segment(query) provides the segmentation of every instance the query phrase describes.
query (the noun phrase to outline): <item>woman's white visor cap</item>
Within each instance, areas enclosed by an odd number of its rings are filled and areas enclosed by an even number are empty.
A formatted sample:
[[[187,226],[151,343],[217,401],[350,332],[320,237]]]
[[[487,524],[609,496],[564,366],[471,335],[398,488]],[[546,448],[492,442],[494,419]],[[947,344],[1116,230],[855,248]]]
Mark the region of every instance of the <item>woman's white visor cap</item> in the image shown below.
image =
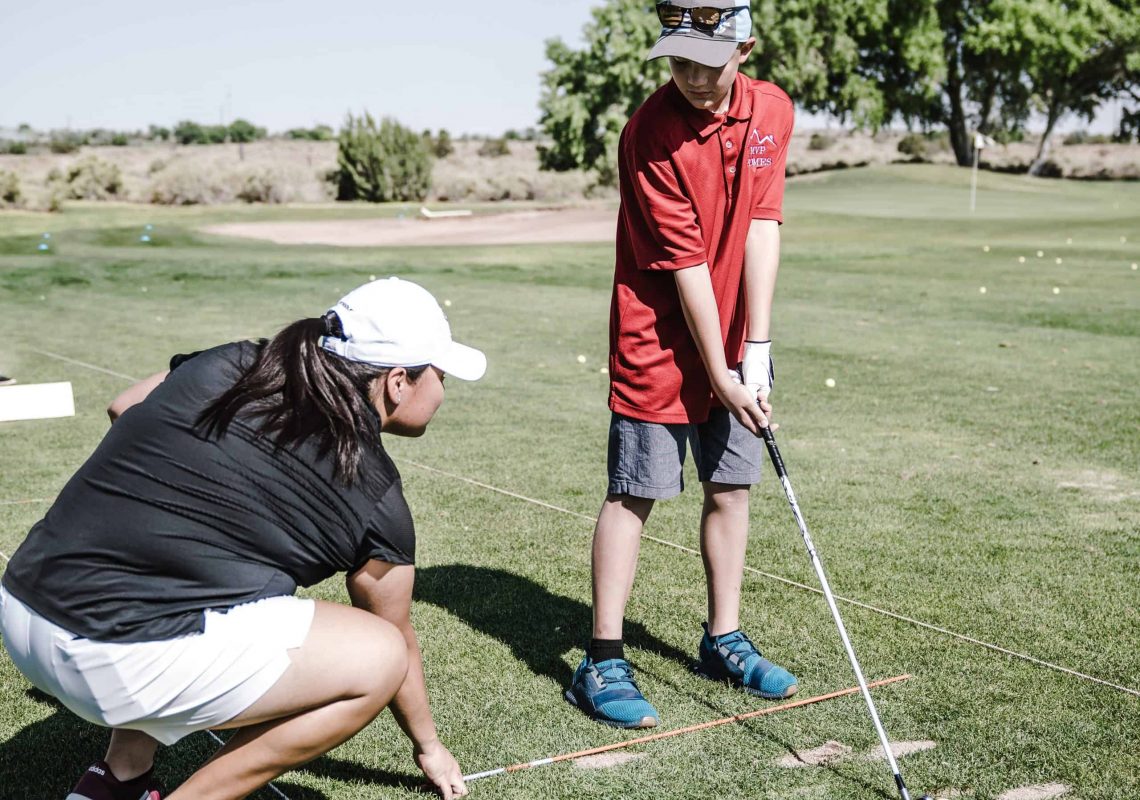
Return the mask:
[[[449,324],[439,304],[428,291],[416,283],[391,276],[365,284],[346,295],[330,310],[339,317],[344,335],[343,339],[332,336],[321,337],[321,347],[344,358],[381,367],[415,367],[431,365],[456,378],[472,381],[480,379],[485,374],[487,362],[483,352],[452,340]]]

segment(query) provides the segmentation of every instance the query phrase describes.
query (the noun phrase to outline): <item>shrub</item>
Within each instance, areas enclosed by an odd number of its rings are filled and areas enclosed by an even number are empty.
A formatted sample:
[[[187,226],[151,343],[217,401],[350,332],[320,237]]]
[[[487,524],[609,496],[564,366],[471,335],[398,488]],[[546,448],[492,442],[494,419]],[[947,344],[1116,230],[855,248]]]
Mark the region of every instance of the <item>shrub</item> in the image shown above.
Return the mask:
[[[171,132],[168,128],[151,124],[148,128],[148,136],[151,140],[160,141],[165,141],[169,140],[171,136]]]
[[[897,149],[902,154],[910,156],[916,159],[924,159],[927,153],[928,143],[925,137],[918,133],[911,132],[907,134],[899,141]]]
[[[174,138],[182,145],[197,144],[213,144],[224,143],[230,135],[230,128],[222,125],[210,125],[204,126],[192,121],[185,120],[178,123],[174,129]]]
[[[205,133],[200,125],[189,120],[185,120],[178,123],[174,128],[173,133],[175,140],[184,145],[202,143],[205,141]]]
[[[334,138],[334,133],[331,127],[322,124],[310,129],[302,128],[297,128],[289,129],[285,134],[287,138],[295,140],[327,141]]]
[[[454,153],[455,149],[450,133],[445,129],[441,129],[434,141],[433,150],[435,156],[441,159],[446,158]]]
[[[49,146],[52,153],[59,154],[68,154],[76,152],[84,143],[83,137],[79,134],[67,132],[69,133],[57,133],[52,135]]]
[[[147,173],[150,177],[168,167],[168,162],[163,159],[154,159],[148,166]]]
[[[247,203],[268,203],[272,204],[283,203],[288,200],[287,193],[276,175],[268,169],[264,169],[237,176],[238,187],[235,195],[237,199]]]
[[[19,207],[22,203],[22,196],[19,179],[15,173],[8,171],[0,170],[0,207]]]
[[[69,166],[66,176],[58,176],[57,183],[61,178],[66,187],[65,198],[85,200],[105,200],[120,196],[123,189],[123,180],[119,166],[102,160],[95,156],[89,156]]]
[[[122,133],[117,133],[112,135],[110,142],[111,146],[127,146],[129,142],[127,135]]]
[[[228,128],[228,136],[231,142],[246,143],[266,138],[267,132],[265,128],[260,128],[255,126],[246,120],[240,118],[233,121]]]
[[[422,137],[390,118],[384,118],[379,125],[366,111],[362,117],[355,118],[350,113],[338,137],[337,200],[365,200],[371,202],[404,201],[421,201],[426,197],[430,185],[432,156]]]
[[[149,202],[160,205],[183,206],[222,203],[232,199],[232,195],[228,188],[215,174],[183,168],[165,170],[158,174],[150,186]]]
[[[1110,136],[1102,134],[1091,134],[1086,130],[1078,130],[1072,132],[1065,137],[1063,141],[1063,145],[1098,144],[1108,144],[1113,140]]]
[[[479,147],[478,154],[481,157],[487,157],[496,158],[510,155],[510,148],[505,138],[489,138]]]
[[[814,151],[820,151],[828,149],[835,144],[835,137],[819,132],[813,132],[810,138],[808,149]]]
[[[25,142],[19,141],[13,141],[8,144],[7,149],[8,154],[15,155],[25,155],[27,152],[27,146]]]

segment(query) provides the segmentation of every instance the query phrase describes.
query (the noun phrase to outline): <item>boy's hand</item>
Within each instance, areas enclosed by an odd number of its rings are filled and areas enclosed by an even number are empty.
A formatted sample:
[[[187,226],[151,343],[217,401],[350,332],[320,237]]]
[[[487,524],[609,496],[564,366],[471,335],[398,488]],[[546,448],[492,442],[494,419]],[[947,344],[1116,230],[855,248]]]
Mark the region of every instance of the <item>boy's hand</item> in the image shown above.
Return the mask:
[[[466,796],[468,791],[462,778],[462,773],[457,762],[450,752],[438,740],[425,749],[416,748],[414,752],[415,761],[428,779],[445,800]]]
[[[739,374],[734,370],[730,370],[723,380],[715,383],[713,387],[718,399],[751,433],[758,436],[761,428],[769,426],[768,420],[761,406],[757,401],[757,396],[741,383]],[[772,406],[767,405],[769,413]]]
[[[770,395],[773,385],[773,372],[771,354],[771,340],[755,341],[750,340],[745,343],[742,366],[743,382],[758,397]]]

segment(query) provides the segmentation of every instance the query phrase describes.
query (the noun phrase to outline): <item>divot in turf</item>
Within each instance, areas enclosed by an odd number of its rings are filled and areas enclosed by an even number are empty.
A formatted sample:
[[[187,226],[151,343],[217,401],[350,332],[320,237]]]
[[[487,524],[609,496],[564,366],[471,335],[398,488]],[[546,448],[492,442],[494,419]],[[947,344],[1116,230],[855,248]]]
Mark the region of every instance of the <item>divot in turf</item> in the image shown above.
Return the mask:
[[[852,754],[852,748],[840,742],[832,740],[820,746],[809,750],[793,752],[776,760],[775,765],[786,768],[797,768],[813,766],[825,766],[848,759]],[[890,742],[895,756],[899,757],[936,748],[935,741],[922,740],[916,741]],[[868,760],[885,760],[886,756],[882,745],[878,745],[857,757]]]
[[[1025,786],[1009,790],[998,796],[996,800],[1049,800],[1063,796],[1069,792],[1070,787],[1060,783],[1049,783]]]
[[[851,747],[840,742],[831,740],[818,747],[803,751],[796,751],[777,759],[776,764],[781,767],[788,768],[798,768],[814,766],[824,766],[845,759],[852,751]]]
[[[573,762],[576,768],[585,769],[605,769],[623,765],[627,763],[645,758],[646,753],[637,753],[619,752],[617,753],[607,753],[584,757],[577,759]]]
[[[929,750],[936,747],[936,742],[929,740],[922,740],[918,741],[890,742],[895,756],[900,757],[914,753]],[[886,756],[882,746],[879,744],[863,755],[870,760],[885,760]]]

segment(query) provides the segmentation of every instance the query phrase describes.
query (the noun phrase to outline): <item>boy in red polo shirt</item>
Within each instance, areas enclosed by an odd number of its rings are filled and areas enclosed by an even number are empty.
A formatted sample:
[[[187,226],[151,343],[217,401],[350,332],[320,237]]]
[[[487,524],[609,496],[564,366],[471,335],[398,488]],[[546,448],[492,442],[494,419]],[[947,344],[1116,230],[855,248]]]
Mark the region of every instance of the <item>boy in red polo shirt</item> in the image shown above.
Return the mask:
[[[593,554],[593,639],[565,697],[597,721],[622,728],[650,727],[659,723],[658,713],[639,691],[623,652],[622,623],[635,572],[642,529],[655,501],[680,494],[686,441],[690,442],[704,494],[700,539],[707,582],[708,618],[698,647],[699,671],[710,678],[729,681],[762,698],[785,698],[798,689],[795,677],[763,657],[739,627],[740,592],[748,530],[748,490],[760,477],[764,445],[758,434],[771,413],[770,311],[778,267],[786,155],[793,125],[793,104],[779,87],[738,74],[755,45],[747,0],[674,0],[656,3],[663,33],[647,58],[668,57],[673,80],[653,94],[630,119],[619,142],[620,208],[610,326],[611,421],[608,460],[609,488],[594,531]]]

